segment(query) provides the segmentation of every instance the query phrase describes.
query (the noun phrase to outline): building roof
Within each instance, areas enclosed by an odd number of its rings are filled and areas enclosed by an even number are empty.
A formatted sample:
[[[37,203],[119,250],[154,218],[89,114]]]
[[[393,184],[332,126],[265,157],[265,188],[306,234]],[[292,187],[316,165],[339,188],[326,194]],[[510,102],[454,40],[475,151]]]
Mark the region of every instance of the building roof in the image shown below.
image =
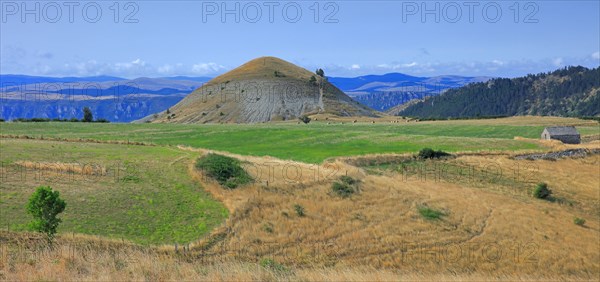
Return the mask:
[[[553,136],[568,135],[579,135],[579,133],[574,126],[559,126],[555,127],[546,127],[545,130],[547,130],[549,134]]]

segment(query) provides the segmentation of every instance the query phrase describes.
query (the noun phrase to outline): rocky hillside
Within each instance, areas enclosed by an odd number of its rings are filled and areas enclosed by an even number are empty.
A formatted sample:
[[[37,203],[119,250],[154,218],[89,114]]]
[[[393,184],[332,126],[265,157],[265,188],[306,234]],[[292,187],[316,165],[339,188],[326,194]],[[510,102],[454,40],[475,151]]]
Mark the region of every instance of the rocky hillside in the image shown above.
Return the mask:
[[[233,70],[215,78],[193,92],[180,102],[166,111],[144,118],[143,122],[176,123],[249,123],[288,120],[294,120],[301,116],[324,113],[340,116],[376,116],[377,112],[355,101],[329,82],[325,78],[307,70],[280,59],[272,57],[262,57],[251,61]]]

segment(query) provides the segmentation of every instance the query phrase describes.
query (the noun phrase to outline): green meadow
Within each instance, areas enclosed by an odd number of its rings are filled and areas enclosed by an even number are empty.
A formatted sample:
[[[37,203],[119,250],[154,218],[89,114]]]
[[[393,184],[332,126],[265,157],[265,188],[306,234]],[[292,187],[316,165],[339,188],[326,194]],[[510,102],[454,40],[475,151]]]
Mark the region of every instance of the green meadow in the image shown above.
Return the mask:
[[[180,145],[226,151],[245,155],[268,156],[311,163],[319,163],[330,157],[347,156],[381,153],[398,153],[415,152],[424,147],[428,147],[449,151],[508,150],[539,149],[537,144],[512,139],[517,136],[537,139],[544,126],[491,125],[435,123],[391,124],[336,124],[316,123],[305,124],[285,123],[244,125],[232,124],[191,125],[173,124],[94,124],[72,123],[0,123],[1,134],[26,135],[34,137],[56,137],[73,139],[118,140],[140,141],[163,145]],[[582,133],[593,132],[594,128],[583,127]]]
[[[28,198],[39,185],[49,185],[60,192],[67,205],[64,213],[59,216],[63,219],[58,231],[62,233],[73,232],[129,240],[142,244],[160,244],[187,243],[202,237],[224,221],[228,214],[226,208],[214,199],[189,177],[187,170],[189,164],[197,155],[167,147],[130,146],[108,144],[59,142],[31,140],[1,139],[0,144],[1,159],[0,188],[0,228],[21,231],[29,229],[27,224],[31,219],[24,208]],[[72,167],[84,167],[105,168],[106,173],[88,175],[43,169],[47,163],[75,164]],[[14,163],[19,161],[29,161],[37,164],[37,169],[26,169]]]

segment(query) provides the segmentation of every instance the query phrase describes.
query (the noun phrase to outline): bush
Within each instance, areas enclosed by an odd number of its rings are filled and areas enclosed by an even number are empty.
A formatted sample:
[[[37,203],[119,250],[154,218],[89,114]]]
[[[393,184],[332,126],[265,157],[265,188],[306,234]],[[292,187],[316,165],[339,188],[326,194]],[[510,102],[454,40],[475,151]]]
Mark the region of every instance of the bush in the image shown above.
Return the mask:
[[[546,183],[538,183],[536,187],[533,192],[533,196],[536,198],[541,199],[547,199],[551,196],[552,192],[549,188],[548,188]]]
[[[585,224],[586,220],[582,218],[576,217],[575,219],[574,217],[574,222],[576,225],[583,226]]]
[[[214,179],[219,183],[231,189],[235,188],[240,185],[249,183],[253,180],[240,165],[240,161],[236,159],[212,153],[198,159],[196,163],[196,168],[204,172],[208,176]]]
[[[263,226],[263,230],[268,233],[273,233],[274,231],[274,227],[272,223],[265,223]]]
[[[339,178],[340,181],[349,185],[355,185],[359,183],[359,181],[348,176],[344,175]]]
[[[299,120],[303,122],[305,124],[306,124],[310,123],[311,119],[310,117],[306,116],[303,116],[299,117]]]
[[[46,234],[49,242],[52,242],[58,226],[61,221],[62,220],[56,216],[65,210],[66,204],[60,197],[60,193],[57,191],[53,191],[51,187],[47,186],[39,186],[31,196],[26,207],[29,214],[33,216],[33,220],[30,224],[30,226],[34,231],[41,232]]]
[[[417,208],[419,213],[423,218],[430,220],[435,220],[439,219],[446,214],[441,211],[430,208],[426,206],[421,206]]]
[[[351,196],[354,192],[354,190],[351,186],[344,183],[336,182],[335,181],[332,185],[332,188],[333,192],[340,196],[344,198]]]
[[[296,213],[299,217],[301,217],[305,216],[305,211],[304,207],[300,206],[302,205],[296,204],[294,205],[294,209]]]
[[[332,185],[332,191],[338,195],[344,198],[351,196],[353,194],[358,191],[358,185],[359,181],[352,178],[348,176],[343,176],[339,177],[339,182],[335,181]]]
[[[425,149],[421,149],[418,154],[418,157],[422,159],[436,159],[447,156],[450,156],[450,154],[440,150],[436,151],[430,148],[423,148]]]

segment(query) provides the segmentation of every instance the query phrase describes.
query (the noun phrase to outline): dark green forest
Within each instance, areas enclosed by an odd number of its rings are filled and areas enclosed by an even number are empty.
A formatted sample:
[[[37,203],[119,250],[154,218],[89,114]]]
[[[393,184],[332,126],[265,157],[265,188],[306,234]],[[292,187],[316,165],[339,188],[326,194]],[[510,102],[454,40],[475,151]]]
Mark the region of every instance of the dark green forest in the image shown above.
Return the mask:
[[[509,79],[505,78],[498,78],[482,83],[475,83],[456,89],[451,89],[441,95],[429,97],[422,101],[408,107],[399,113],[399,115],[429,119],[454,118],[470,118],[494,116],[534,115],[543,116],[549,116],[588,117],[600,115],[600,68],[590,69],[580,66],[574,67],[570,66],[551,72]]]

